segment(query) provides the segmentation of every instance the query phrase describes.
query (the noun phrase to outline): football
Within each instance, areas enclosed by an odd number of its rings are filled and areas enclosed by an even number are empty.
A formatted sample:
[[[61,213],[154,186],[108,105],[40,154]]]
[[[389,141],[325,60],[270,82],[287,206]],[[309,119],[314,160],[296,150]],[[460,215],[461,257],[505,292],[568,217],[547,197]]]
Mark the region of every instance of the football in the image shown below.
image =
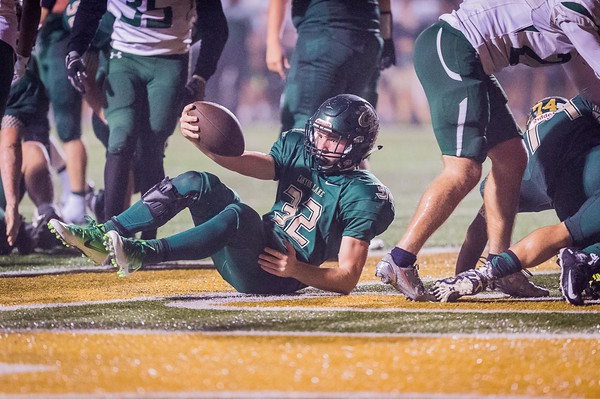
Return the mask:
[[[196,124],[199,128],[199,134],[198,145],[211,153],[223,156],[239,156],[244,152],[245,146],[245,142],[240,124],[235,115],[225,107],[219,104],[205,101],[195,101],[193,109],[189,111],[189,114],[199,117]]]

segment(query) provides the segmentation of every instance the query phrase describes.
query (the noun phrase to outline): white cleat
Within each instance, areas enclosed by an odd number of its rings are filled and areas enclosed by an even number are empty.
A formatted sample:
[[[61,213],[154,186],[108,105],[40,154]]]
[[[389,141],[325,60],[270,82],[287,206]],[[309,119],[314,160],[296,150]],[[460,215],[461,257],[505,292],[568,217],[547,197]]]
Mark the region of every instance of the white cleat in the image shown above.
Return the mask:
[[[422,282],[418,274],[418,270],[416,264],[405,268],[400,267],[395,264],[390,254],[388,252],[377,265],[375,275],[380,278],[383,283],[390,284],[397,290],[402,293],[408,298],[415,301],[428,300],[425,298],[425,290]]]

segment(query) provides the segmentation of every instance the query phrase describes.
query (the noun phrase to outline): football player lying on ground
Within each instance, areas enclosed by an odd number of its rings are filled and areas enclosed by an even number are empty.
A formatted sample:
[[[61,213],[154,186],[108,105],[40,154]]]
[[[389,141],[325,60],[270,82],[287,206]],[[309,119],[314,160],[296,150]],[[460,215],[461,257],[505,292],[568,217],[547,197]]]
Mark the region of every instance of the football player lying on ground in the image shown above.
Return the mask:
[[[475,295],[499,279],[526,268],[533,267],[549,259],[558,252],[558,262],[561,267],[561,290],[567,301],[575,305],[583,305],[582,292],[589,287],[593,274],[600,272],[600,263],[596,254],[600,251],[600,171],[600,107],[578,96],[569,101],[559,97],[548,97],[535,104],[528,120],[524,138],[529,155],[528,165],[521,185],[521,210],[541,210],[554,208],[561,223],[543,227],[534,231],[503,253],[489,256],[487,262],[477,269],[465,270],[473,267],[485,244],[483,235],[474,240],[482,218],[480,214],[471,226],[457,263],[457,272],[463,270],[454,277],[438,280],[434,285],[433,292],[440,301],[452,301],[463,295]]]
[[[271,211],[261,217],[213,174],[189,171],[171,179],[167,178],[151,189],[127,210],[103,224],[90,223],[88,227],[69,225],[53,220],[48,224],[67,244],[75,246],[96,263],[104,263],[106,258],[116,266],[120,275],[125,276],[148,264],[168,261],[201,259],[211,257],[220,275],[239,292],[257,294],[287,294],[309,286],[324,290],[348,294],[356,286],[367,257],[369,241],[388,227],[394,216],[394,207],[390,191],[368,171],[358,169],[359,163],[371,153],[380,125],[374,108],[362,98],[351,95],[338,95],[324,102],[308,122],[304,130],[289,130],[274,143],[269,153],[246,151],[239,157],[223,157],[201,150],[210,158],[223,167],[247,176],[265,180],[278,180],[276,199]],[[184,208],[189,208],[195,227],[169,237],[147,241],[128,238],[136,232],[160,227]],[[193,108],[191,103],[184,108],[180,121],[181,134],[196,145],[201,134],[195,124],[198,118],[187,113]],[[337,257],[339,264],[338,268],[318,268],[325,261]]]

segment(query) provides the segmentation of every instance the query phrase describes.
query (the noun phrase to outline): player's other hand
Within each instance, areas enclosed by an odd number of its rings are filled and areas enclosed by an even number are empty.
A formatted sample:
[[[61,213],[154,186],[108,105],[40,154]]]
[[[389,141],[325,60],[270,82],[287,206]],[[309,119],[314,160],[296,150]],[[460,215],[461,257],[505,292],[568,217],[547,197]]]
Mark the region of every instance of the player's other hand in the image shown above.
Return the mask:
[[[204,101],[205,97],[206,80],[202,77],[198,75],[193,75],[186,85],[184,92],[184,103],[191,103],[197,101]]]
[[[79,93],[84,94],[85,92],[85,87],[84,82],[87,77],[86,66],[80,55],[77,51],[70,51],[67,55],[65,60],[65,64],[67,69],[68,78],[71,84]]]
[[[263,253],[259,255],[258,263],[262,269],[274,275],[281,277],[293,277],[295,276],[298,264],[296,256],[296,251],[292,244],[288,242],[285,242],[287,253],[283,253],[269,247],[265,247]]]
[[[180,119],[180,129],[182,136],[189,140],[198,140],[200,136],[199,133],[199,128],[197,124],[199,117],[188,114],[190,113],[188,112],[194,108],[194,104],[190,103],[184,107]]]
[[[274,43],[267,43],[266,56],[266,64],[269,71],[277,73],[281,78],[283,80],[285,80],[287,71],[290,67],[289,61],[285,55],[284,50],[280,42]]]
[[[22,221],[21,217],[15,207],[7,206],[5,214],[5,217],[7,241],[10,246],[14,247],[16,244],[18,234]]]
[[[394,43],[392,39],[385,39],[381,57],[380,62],[380,70],[386,69],[392,66],[392,65],[396,65],[396,59],[395,48]]]

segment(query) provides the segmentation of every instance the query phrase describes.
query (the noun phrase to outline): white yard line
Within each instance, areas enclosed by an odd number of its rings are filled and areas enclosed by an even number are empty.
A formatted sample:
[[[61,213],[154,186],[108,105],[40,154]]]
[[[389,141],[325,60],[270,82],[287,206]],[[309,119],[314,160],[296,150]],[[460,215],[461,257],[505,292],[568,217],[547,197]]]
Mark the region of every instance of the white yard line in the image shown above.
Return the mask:
[[[450,338],[454,340],[471,339],[487,340],[492,339],[520,340],[527,339],[531,340],[578,339],[595,340],[600,344],[600,334],[590,333],[576,333],[566,332],[556,333],[544,332],[534,333],[530,332],[520,333],[458,333],[454,332],[446,333],[388,333],[358,332],[312,331],[258,331],[254,330],[204,331],[163,330],[145,329],[115,329],[111,330],[93,329],[12,329],[6,334],[19,334],[26,335],[39,333],[68,334],[73,336],[80,335],[107,335],[111,336],[126,335],[145,335],[149,336],[182,335],[214,336],[223,337],[309,337],[324,338],[337,337],[371,339],[382,338],[389,339],[404,338],[417,339],[421,338],[434,339]]]
[[[588,310],[574,307],[570,310],[516,309],[505,308],[501,309],[458,309],[399,307],[365,308],[352,307],[302,306],[237,306],[229,304],[240,302],[254,302],[258,303],[313,299],[340,296],[336,294],[327,293],[290,295],[284,296],[262,296],[248,295],[232,292],[216,292],[214,293],[185,296],[185,299],[177,299],[177,297],[145,297],[126,299],[38,304],[30,304],[6,306],[0,306],[0,311],[15,311],[19,310],[77,306],[98,305],[129,302],[169,300],[165,305],[173,307],[200,310],[237,311],[270,312],[286,312],[290,311],[299,312],[346,312],[369,313],[394,313],[398,312],[411,313],[480,313],[484,314],[507,313],[535,314],[542,313],[598,314],[600,310]],[[558,298],[530,298],[518,300],[520,302],[536,302],[559,301],[563,299]],[[504,296],[494,293],[474,295],[474,298],[498,298]],[[354,296],[380,295],[385,296],[395,296],[399,294],[387,293],[355,293]],[[588,301],[595,304],[600,303],[600,300]]]

